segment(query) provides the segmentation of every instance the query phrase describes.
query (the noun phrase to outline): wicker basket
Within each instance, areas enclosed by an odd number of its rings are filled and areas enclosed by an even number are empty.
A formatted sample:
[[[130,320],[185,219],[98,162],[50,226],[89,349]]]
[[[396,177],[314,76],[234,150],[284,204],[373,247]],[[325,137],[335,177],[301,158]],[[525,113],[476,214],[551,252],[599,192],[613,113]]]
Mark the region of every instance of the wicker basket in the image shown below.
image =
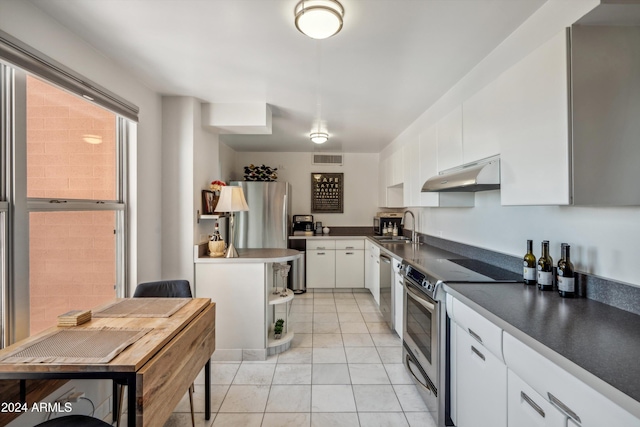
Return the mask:
[[[209,241],[208,244],[209,252],[209,256],[214,257],[220,257],[224,256],[226,247],[225,242],[221,240],[222,241]]]

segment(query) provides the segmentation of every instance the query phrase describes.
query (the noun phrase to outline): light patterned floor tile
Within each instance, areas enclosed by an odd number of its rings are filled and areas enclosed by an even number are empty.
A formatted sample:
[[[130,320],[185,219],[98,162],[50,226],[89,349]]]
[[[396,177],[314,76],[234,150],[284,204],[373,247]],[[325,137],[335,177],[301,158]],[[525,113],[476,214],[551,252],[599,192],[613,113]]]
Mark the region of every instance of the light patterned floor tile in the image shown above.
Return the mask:
[[[275,373],[272,384],[311,384],[312,365],[310,363],[306,364],[278,364]]]
[[[233,381],[233,385],[267,385],[271,384],[276,365],[274,364],[256,364],[244,362],[241,365]]]
[[[346,357],[344,347],[338,348],[313,348],[313,353],[312,360],[313,364],[321,363],[346,363]]]
[[[311,385],[272,385],[266,408],[266,412],[310,412],[311,408]]]
[[[390,381],[386,372],[382,364],[349,364],[349,368],[352,384],[390,384]]]
[[[348,385],[312,385],[312,412],[355,412],[356,408],[352,386]]]
[[[410,427],[407,421],[403,412],[389,412],[379,413],[381,412],[372,413],[358,412],[361,427]]]
[[[219,413],[216,417],[211,427],[260,427],[263,419],[263,413],[248,413],[244,414],[236,413]]]
[[[315,384],[334,385],[338,384],[347,385],[351,384],[351,380],[349,372],[348,365],[344,363],[338,363],[320,364],[316,363],[312,369],[312,383]]]
[[[346,354],[348,363],[382,363],[380,358],[378,352],[375,347],[345,347]]]
[[[354,412],[350,413],[311,413],[311,427],[361,427],[358,418],[357,413]]]
[[[312,348],[298,347],[300,348],[291,348],[283,353],[279,354],[278,364],[283,364],[312,363]]]
[[[231,385],[223,402],[219,412],[225,413],[230,412],[236,413],[239,412],[264,412],[265,410],[267,399],[269,394],[270,386],[244,385]]]
[[[410,427],[437,427],[437,424],[433,418],[433,415],[429,412],[406,412],[405,415],[409,423]]]
[[[358,412],[401,412],[402,410],[401,406],[391,385],[353,385],[353,389]]]
[[[311,424],[311,413],[265,413],[263,422],[261,427],[309,427]]]

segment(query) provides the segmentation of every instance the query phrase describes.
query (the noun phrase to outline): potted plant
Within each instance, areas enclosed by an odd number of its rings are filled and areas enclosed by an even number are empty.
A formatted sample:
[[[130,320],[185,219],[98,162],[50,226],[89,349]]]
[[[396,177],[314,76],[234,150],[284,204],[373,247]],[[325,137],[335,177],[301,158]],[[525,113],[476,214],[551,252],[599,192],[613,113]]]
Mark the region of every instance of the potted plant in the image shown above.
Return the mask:
[[[274,327],[274,337],[275,339],[279,339],[281,338],[283,329],[284,321],[283,319],[278,319],[275,324]]]

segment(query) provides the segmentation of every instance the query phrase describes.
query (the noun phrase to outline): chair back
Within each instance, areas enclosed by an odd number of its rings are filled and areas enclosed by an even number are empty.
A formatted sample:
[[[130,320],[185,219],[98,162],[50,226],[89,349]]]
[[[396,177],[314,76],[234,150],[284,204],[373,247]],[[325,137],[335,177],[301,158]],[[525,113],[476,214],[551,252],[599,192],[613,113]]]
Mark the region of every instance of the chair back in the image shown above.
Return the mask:
[[[142,283],[137,286],[134,292],[133,298],[147,297],[168,298],[192,298],[192,294],[189,281],[185,280],[168,280],[164,281],[161,281]]]

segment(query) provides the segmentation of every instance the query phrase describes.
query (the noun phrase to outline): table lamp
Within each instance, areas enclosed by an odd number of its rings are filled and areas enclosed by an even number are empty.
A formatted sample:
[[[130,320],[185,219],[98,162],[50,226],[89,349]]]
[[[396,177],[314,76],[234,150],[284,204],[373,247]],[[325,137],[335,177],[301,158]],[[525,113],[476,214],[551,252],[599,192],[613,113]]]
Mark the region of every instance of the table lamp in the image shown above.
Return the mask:
[[[243,189],[237,186],[223,186],[220,191],[220,196],[215,209],[218,212],[230,212],[230,232],[229,243],[225,258],[235,258],[239,256],[234,246],[234,213],[241,211],[248,211],[249,209],[244,196]]]

